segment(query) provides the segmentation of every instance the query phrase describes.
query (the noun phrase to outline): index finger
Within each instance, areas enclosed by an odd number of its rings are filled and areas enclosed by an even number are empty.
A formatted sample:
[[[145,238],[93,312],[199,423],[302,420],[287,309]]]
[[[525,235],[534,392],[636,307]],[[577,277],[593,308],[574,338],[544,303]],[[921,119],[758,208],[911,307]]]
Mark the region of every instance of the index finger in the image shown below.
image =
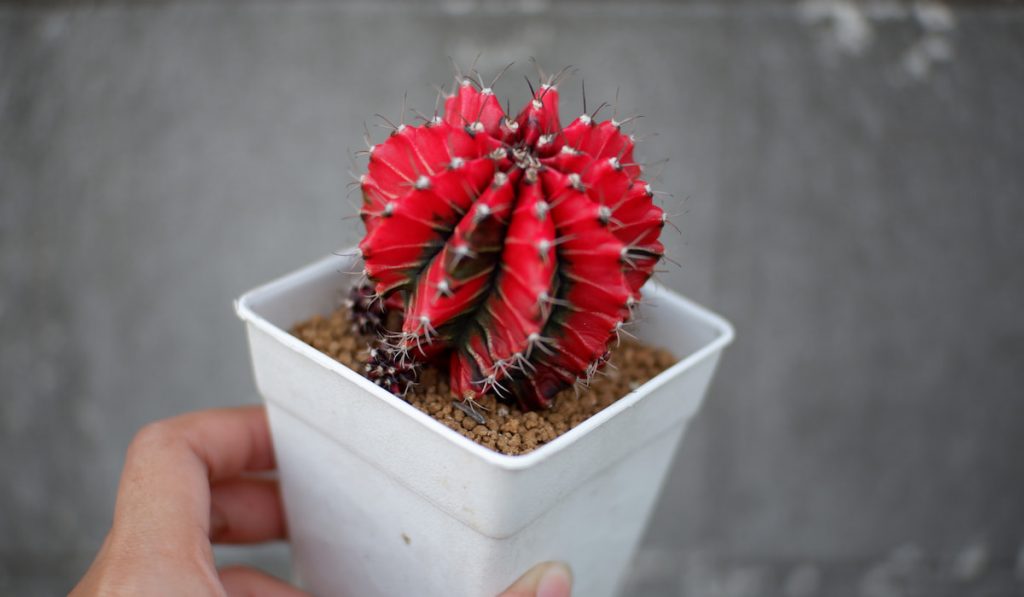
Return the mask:
[[[153,542],[167,549],[194,547],[197,540],[208,541],[210,521],[210,482],[237,477],[241,472],[265,470],[274,468],[274,458],[265,411],[261,405],[195,412],[152,423],[141,429],[130,445],[122,474],[115,511],[114,529],[145,546]]]

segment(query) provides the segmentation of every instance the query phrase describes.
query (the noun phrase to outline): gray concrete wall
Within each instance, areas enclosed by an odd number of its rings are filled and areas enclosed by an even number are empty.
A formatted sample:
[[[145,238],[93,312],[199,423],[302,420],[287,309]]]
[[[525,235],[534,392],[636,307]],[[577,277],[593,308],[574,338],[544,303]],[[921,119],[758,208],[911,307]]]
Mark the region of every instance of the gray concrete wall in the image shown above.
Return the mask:
[[[740,335],[682,449],[636,567],[630,595],[785,596],[1014,595],[1024,590],[1024,66],[1024,8],[1005,4],[967,6],[827,3],[476,3],[255,2],[0,6],[0,465],[0,592],[18,595],[65,591],[83,571],[108,526],[123,450],[138,425],[190,409],[255,401],[241,325],[233,316],[230,300],[244,290],[359,238],[343,196],[349,168],[345,150],[361,146],[362,122],[378,111],[397,117],[404,93],[423,110],[433,109],[432,84],[448,82],[447,54],[467,63],[479,52],[484,73],[516,59],[521,70],[498,85],[516,106],[528,93],[521,76],[530,55],[549,66],[578,65],[592,102],[620,94],[623,112],[642,111],[645,158],[671,157],[657,187],[676,194],[683,235],[667,235],[670,252],[681,264],[664,281],[732,318]],[[224,561],[254,561],[281,572],[287,551],[272,547],[258,552],[224,551]],[[578,83],[565,85],[565,116],[579,111]]]

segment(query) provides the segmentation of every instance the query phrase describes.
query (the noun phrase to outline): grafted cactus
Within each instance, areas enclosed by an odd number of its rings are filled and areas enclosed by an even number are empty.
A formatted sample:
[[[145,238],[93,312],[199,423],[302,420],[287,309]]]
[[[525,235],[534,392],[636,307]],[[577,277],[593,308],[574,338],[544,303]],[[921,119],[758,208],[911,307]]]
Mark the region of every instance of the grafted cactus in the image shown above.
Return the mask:
[[[556,81],[548,77],[515,119],[507,116],[491,88],[464,77],[444,103],[444,114],[418,126],[398,125],[386,141],[368,148],[368,172],[360,178],[364,201],[361,214],[367,232],[359,246],[373,290],[379,300],[402,304],[404,315],[401,331],[387,338],[390,353],[399,360],[448,362],[452,392],[461,399],[474,399],[488,392],[515,398],[526,409],[544,408],[558,391],[578,381],[586,381],[605,363],[610,346],[640,299],[640,289],[664,253],[659,237],[666,218],[633,158],[634,140],[615,119],[599,122],[585,113],[563,128],[559,120]]]

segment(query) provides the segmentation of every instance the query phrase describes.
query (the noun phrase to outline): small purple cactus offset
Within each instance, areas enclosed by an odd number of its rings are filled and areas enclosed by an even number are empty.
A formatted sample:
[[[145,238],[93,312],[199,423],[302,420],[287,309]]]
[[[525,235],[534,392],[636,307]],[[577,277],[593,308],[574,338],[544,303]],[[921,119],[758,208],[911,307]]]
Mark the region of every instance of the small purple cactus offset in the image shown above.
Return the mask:
[[[404,396],[417,379],[417,364],[400,357],[397,350],[383,343],[377,343],[370,347],[367,361],[364,367],[365,375],[377,385],[396,395]]]
[[[384,334],[386,330],[387,309],[374,290],[372,286],[365,284],[357,284],[351,288],[344,304],[348,311],[352,332],[359,335],[375,337]]]

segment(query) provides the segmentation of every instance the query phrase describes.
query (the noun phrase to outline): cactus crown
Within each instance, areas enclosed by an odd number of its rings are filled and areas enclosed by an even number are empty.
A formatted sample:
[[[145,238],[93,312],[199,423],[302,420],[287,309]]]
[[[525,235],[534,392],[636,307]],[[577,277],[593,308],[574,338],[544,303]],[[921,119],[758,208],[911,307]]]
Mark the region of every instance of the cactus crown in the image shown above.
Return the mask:
[[[526,409],[546,408],[554,394],[575,382],[586,382],[604,364],[609,350],[640,299],[640,289],[664,253],[659,237],[666,219],[633,157],[634,141],[614,118],[600,122],[586,112],[562,128],[558,113],[557,77],[547,77],[515,118],[507,116],[489,85],[459,76],[455,91],[444,99],[444,113],[417,126],[400,124],[383,143],[368,146],[368,171],[359,178],[364,200],[360,213],[367,232],[359,245],[374,298],[403,309],[402,328],[384,338],[397,361],[448,361],[451,391],[459,398],[474,399],[488,392],[515,399]]]

